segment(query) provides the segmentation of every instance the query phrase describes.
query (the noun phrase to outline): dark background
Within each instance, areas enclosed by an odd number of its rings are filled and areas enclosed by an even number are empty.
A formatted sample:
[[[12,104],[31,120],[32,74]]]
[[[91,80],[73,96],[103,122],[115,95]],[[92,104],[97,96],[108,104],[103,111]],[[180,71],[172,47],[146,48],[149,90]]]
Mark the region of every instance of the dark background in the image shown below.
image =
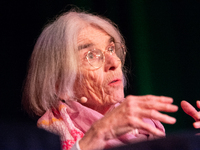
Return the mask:
[[[125,38],[131,60],[131,65],[129,77],[129,84],[126,90],[126,94],[140,95],[144,95],[148,94],[169,96],[174,98],[174,104],[179,105],[179,112],[170,114],[178,119],[176,125],[168,125],[164,124],[167,133],[183,130],[192,129],[193,119],[184,114],[180,106],[180,102],[184,99],[195,105],[195,101],[200,98],[200,80],[199,76],[200,72],[200,65],[199,61],[200,55],[200,1],[184,0],[180,1],[160,0],[86,0],[42,0],[38,1],[28,0],[24,1],[20,0],[4,0],[0,2],[0,13],[1,17],[0,24],[1,29],[0,40],[0,64],[1,68],[0,79],[1,79],[0,98],[1,102],[0,107],[0,120],[8,122],[26,122],[35,123],[36,121],[29,118],[21,107],[21,101],[22,87],[26,74],[28,61],[37,38],[41,32],[42,28],[46,23],[57,15],[72,8],[71,4],[90,12],[99,14],[107,17],[116,23]]]

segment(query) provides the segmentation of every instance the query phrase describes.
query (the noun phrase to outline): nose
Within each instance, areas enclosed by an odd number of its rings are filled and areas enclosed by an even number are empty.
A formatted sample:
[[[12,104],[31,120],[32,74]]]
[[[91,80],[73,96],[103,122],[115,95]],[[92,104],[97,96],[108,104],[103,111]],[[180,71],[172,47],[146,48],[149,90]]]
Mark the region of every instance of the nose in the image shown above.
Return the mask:
[[[105,59],[104,68],[106,72],[108,71],[118,69],[116,68],[121,67],[121,60],[115,55],[117,54],[112,54],[106,53],[105,55]]]

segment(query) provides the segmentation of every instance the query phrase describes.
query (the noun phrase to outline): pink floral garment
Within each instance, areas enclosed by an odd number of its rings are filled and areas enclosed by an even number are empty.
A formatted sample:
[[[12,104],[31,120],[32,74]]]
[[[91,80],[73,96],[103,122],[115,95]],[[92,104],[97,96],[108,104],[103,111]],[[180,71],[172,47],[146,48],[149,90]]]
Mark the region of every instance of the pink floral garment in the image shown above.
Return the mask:
[[[75,101],[68,100],[65,103],[60,101],[58,109],[50,109],[38,120],[37,124],[39,128],[42,128],[48,131],[59,135],[62,143],[62,149],[65,150],[69,150],[75,143],[78,139],[81,139],[94,122],[98,120],[104,116],[98,112],[86,107]],[[138,134],[134,134],[133,132],[128,133],[116,139],[109,140],[106,147],[112,147],[125,144],[136,142],[143,140],[154,139],[155,137],[151,134],[145,131],[141,130],[140,129]],[[158,121],[150,119],[144,119],[144,121],[161,130],[164,131],[164,128],[162,124]]]

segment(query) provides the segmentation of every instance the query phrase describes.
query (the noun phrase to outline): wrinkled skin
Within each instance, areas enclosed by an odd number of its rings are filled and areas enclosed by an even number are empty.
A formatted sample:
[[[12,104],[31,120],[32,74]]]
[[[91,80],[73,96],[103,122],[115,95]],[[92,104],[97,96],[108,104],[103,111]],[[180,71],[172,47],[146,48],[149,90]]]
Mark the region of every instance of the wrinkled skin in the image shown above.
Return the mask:
[[[98,111],[99,112],[103,114],[114,104],[123,100],[124,99],[123,82],[123,76],[121,67],[121,63],[117,57],[116,55],[111,55],[106,52],[104,53],[105,57],[105,62],[101,68],[97,69],[87,69],[91,67],[89,63],[87,61],[85,57],[88,51],[89,50],[95,47],[103,51],[104,51],[111,42],[111,38],[108,34],[97,28],[90,26],[81,31],[81,32],[78,37],[78,45],[83,45],[81,50],[79,50],[79,57],[81,60],[81,64],[80,66],[83,79],[80,84],[79,79],[75,84],[76,95],[79,99],[83,96],[87,98],[88,99],[87,103],[84,103],[84,105]],[[117,80],[116,82],[112,83],[110,82]],[[81,91],[79,88],[76,87],[81,87]],[[89,45],[91,46],[86,46]]]
[[[172,112],[176,112],[179,108],[171,103],[173,103],[173,99],[168,97],[147,95],[148,96],[128,96],[124,99],[123,82],[123,76],[121,68],[121,63],[115,55],[111,55],[105,52],[105,62],[101,68],[92,70],[88,69],[89,65],[85,59],[85,55],[89,49],[93,46],[100,49],[104,51],[111,41],[111,37],[103,31],[93,26],[89,26],[80,32],[78,39],[78,44],[82,47],[79,51],[79,56],[81,60],[80,66],[81,72],[84,78],[80,83],[78,78],[75,84],[76,97],[80,98],[84,96],[88,100],[82,104],[99,112],[106,115],[103,118],[94,123],[92,127],[88,130],[83,138],[79,142],[80,147],[82,150],[99,149],[104,149],[107,140],[112,139],[131,131],[136,128],[145,130],[157,136],[163,136],[166,134],[143,121],[142,118],[148,118],[155,119],[168,124],[174,124],[176,121],[176,119],[165,114],[160,113],[159,111]],[[107,112],[112,106],[121,101],[121,105],[111,111]]]

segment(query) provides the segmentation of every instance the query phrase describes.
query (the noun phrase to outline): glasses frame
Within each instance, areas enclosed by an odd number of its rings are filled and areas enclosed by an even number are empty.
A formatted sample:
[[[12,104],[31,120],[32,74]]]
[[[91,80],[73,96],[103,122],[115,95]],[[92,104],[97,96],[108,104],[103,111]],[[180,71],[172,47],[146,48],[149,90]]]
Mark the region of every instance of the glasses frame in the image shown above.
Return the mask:
[[[113,42],[114,44],[114,46],[117,46],[115,45],[117,44],[121,45],[118,47],[121,47],[123,56],[123,60],[120,59],[117,55],[116,53],[116,47],[115,48],[115,51],[113,52],[109,52],[109,47],[113,46],[110,44],[106,47],[105,51],[103,51],[99,49],[95,49],[95,48],[91,50],[88,51],[86,57],[87,60],[90,65],[96,69],[103,67],[102,66],[105,62],[105,52],[108,52],[110,55],[115,54],[116,54],[116,56],[117,56],[119,60],[120,62],[121,60],[122,65],[124,65],[126,54],[126,50],[123,44],[122,44],[118,42]],[[89,59],[89,54],[94,50],[99,50],[101,53],[103,57],[103,60],[100,66],[97,67],[92,64]]]

